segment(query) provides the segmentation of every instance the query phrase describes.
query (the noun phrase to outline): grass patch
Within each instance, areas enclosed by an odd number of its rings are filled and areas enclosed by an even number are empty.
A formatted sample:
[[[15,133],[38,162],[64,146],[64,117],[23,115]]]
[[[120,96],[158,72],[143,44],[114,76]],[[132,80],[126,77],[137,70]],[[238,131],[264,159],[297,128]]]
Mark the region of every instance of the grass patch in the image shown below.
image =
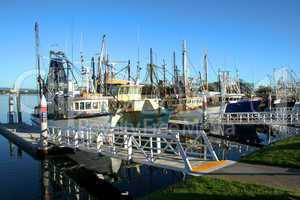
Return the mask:
[[[280,199],[290,199],[291,195],[286,191],[278,189],[270,188],[270,187],[251,184],[247,184],[234,181],[229,181],[221,179],[203,176],[199,177],[192,177],[187,179],[167,188],[150,194],[140,199],[148,200],[147,199],[155,200],[166,199],[178,200],[181,199],[191,200],[192,199],[199,199],[204,200],[211,199],[213,200],[220,199],[224,200],[229,199],[231,200],[236,199],[260,199],[264,200],[269,199],[275,200]]]
[[[288,139],[277,142],[263,148],[241,159],[242,162],[250,163],[254,164],[264,164],[269,165],[280,166],[285,167],[300,168],[300,136],[289,137]]]

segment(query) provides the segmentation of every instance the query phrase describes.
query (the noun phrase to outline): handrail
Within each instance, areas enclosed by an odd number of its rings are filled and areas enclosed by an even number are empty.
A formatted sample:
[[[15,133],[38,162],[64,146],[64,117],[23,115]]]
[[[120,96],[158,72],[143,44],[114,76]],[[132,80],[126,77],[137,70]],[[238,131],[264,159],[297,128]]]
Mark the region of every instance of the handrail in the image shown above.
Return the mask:
[[[206,134],[203,130],[179,130],[157,129],[143,129],[123,127],[114,127],[116,128],[105,127],[95,130],[90,128],[78,129],[71,128],[65,129],[61,129],[57,127],[49,127],[49,142],[61,146],[67,146],[72,148],[98,152],[105,155],[114,156],[121,159],[126,159],[130,161],[161,165],[160,163],[155,163],[159,159],[172,160],[175,162],[181,162],[184,166],[186,171],[191,172],[192,168],[190,161],[190,159],[218,161],[218,158]]]

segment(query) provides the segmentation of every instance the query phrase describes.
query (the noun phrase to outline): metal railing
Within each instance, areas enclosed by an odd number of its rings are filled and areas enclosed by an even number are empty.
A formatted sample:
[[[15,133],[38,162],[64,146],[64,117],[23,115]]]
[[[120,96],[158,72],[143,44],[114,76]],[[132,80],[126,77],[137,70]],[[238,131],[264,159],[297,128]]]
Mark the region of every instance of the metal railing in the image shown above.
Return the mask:
[[[110,128],[106,127],[95,129],[88,128],[79,130],[71,128],[66,129],[62,129],[55,127],[49,127],[49,142],[59,146],[65,146],[77,149],[101,153],[101,154],[139,163],[152,165],[161,167],[162,166],[172,169],[181,167],[183,171],[191,172],[193,165],[191,161],[218,161],[218,158],[206,134],[203,130],[194,131],[186,130],[150,129],[146,129],[122,127]]]
[[[221,116],[221,123],[224,124],[266,124],[287,125],[299,125],[300,123],[299,118],[300,120],[300,113],[296,112],[248,112],[250,113],[244,112],[238,112],[234,113],[223,113]]]
[[[273,107],[271,110],[271,112],[292,112],[293,111],[293,107]]]

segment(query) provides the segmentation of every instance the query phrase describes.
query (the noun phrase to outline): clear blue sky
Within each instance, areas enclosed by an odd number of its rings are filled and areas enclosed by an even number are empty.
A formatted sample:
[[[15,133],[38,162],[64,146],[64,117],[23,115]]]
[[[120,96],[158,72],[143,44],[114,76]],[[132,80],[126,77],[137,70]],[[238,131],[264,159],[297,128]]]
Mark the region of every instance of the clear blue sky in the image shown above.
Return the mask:
[[[41,49],[42,54],[47,57],[51,48],[66,50],[67,55],[71,58],[71,44],[73,34],[74,47],[73,54],[74,60],[79,60],[80,34],[84,33],[83,48],[85,55],[93,55],[99,52],[101,36],[104,32],[107,36],[108,48],[112,60],[126,60],[131,59],[134,64],[137,60],[137,49],[140,45],[142,66],[144,68],[149,59],[148,52],[150,47],[154,48],[156,64],[162,64],[162,59],[165,59],[171,71],[171,56],[174,49],[177,53],[177,64],[181,65],[180,53],[182,40],[187,39],[190,60],[194,67],[202,70],[202,58],[204,49],[207,49],[210,62],[216,71],[219,68],[234,71],[236,66],[240,71],[240,77],[250,82],[257,81],[263,78],[275,68],[282,66],[286,66],[298,72],[300,64],[300,1],[282,0],[217,0],[213,1],[189,0],[175,0],[129,1],[123,0],[99,1],[57,1],[53,0],[33,1],[2,0],[0,4],[0,86],[11,86],[20,74],[34,68],[35,64],[34,33],[34,22],[38,21],[40,25]],[[34,87],[34,82],[29,78],[24,84],[25,87]],[[209,77],[211,81],[216,79],[216,74],[210,69]],[[43,59],[43,63],[46,68],[48,60]],[[139,35],[139,43],[136,36]],[[191,70],[195,75],[195,70]]]

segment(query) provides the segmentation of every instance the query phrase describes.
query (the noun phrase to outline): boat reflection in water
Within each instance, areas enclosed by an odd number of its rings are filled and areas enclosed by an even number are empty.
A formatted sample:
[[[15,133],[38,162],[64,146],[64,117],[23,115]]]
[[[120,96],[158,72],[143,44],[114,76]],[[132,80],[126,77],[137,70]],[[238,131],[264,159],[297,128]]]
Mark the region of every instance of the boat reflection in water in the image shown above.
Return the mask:
[[[58,158],[48,159],[41,162],[42,189],[43,199],[63,199],[67,198],[76,199],[131,199],[135,197],[139,197],[158,189],[170,185],[183,178],[183,175],[177,172],[133,164],[131,165],[117,159],[100,156],[92,166],[92,168],[98,168],[96,172],[90,169],[86,169],[84,166],[64,157],[65,158]]]
[[[114,158],[78,151],[77,153],[51,157],[51,156],[44,160],[40,161],[40,173],[38,173],[40,177],[40,191],[41,199],[126,199],[130,199],[143,196],[151,192],[175,183],[184,178],[184,174],[177,172],[148,166],[140,165],[133,163],[128,163]],[[25,153],[14,145],[10,143],[9,148],[9,156],[13,159],[22,160]]]
[[[40,184],[39,182],[40,194],[36,196],[42,198],[30,198],[33,199],[120,199],[130,199],[144,196],[147,194],[173,184],[186,177],[181,173],[169,170],[131,163],[93,153],[78,151],[75,152],[53,157],[49,156],[47,160],[36,161],[40,171],[35,177],[39,176]],[[233,144],[225,144],[229,147],[227,149],[220,146],[225,145],[217,138],[212,142],[220,158],[226,159],[226,157],[233,159],[240,155],[250,151],[245,146],[237,147],[233,147]],[[9,147],[9,154],[13,159],[17,159],[21,161],[28,155],[12,144]],[[225,151],[217,151],[221,149]],[[29,169],[33,169],[31,166]]]

